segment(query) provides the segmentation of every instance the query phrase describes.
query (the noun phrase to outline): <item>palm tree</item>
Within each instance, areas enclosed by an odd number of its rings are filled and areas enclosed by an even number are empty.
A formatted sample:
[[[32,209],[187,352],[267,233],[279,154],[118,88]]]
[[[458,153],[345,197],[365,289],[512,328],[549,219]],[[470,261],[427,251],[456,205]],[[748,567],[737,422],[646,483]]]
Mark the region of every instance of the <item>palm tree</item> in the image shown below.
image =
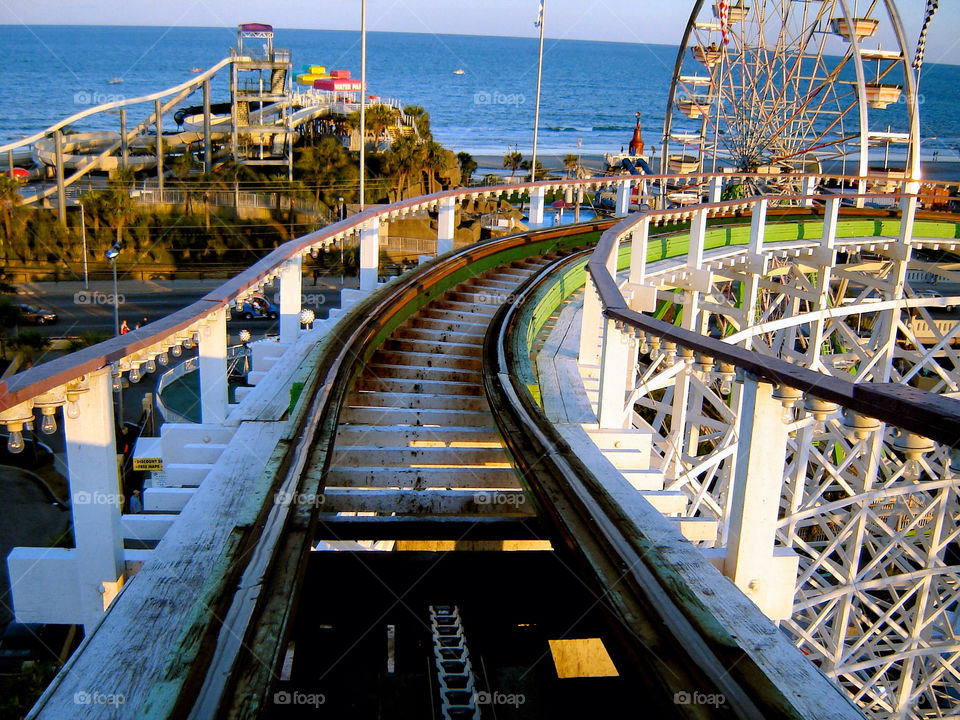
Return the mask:
[[[458,152],[457,157],[460,166],[461,178],[464,185],[469,185],[471,181],[473,173],[477,169],[478,165],[471,154],[466,152]]]
[[[517,170],[521,165],[523,158],[522,154],[518,151],[510,151],[504,156],[503,163],[503,167],[511,170],[510,178],[513,179]]]
[[[358,176],[358,170],[349,153],[339,141],[332,137],[324,137],[316,146],[303,148],[293,166],[297,177],[313,190],[314,201],[318,204],[322,201],[329,206],[333,206],[333,201],[339,196],[347,196],[345,187],[352,186]]]
[[[579,165],[579,159],[577,155],[573,154],[566,154],[563,159],[563,164],[567,172],[567,178],[571,177],[571,173],[577,169]]]
[[[404,189],[407,187],[410,175],[424,165],[426,153],[422,144],[412,137],[406,136],[400,136],[391,146],[387,154],[387,165],[389,170],[395,177],[395,200],[403,199]]]
[[[19,192],[19,183],[17,179],[6,176],[0,176],[0,221],[3,227],[3,233],[0,237],[0,258],[5,257],[4,248],[4,241],[13,239],[14,235],[20,232],[24,224],[20,211],[22,198]]]
[[[416,131],[421,140],[428,141],[432,139],[432,133],[430,127],[430,116],[423,107],[416,105],[409,105],[404,107],[403,114],[413,119]]]

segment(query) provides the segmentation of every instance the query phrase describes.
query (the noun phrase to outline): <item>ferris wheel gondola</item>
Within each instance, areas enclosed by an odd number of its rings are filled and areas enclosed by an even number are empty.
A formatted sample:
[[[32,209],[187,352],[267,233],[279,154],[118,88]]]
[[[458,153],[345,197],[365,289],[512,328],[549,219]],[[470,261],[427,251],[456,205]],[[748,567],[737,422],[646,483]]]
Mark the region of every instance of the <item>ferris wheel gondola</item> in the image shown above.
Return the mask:
[[[845,0],[739,0],[735,2],[696,0],[678,53],[665,115],[661,172],[708,173],[722,171],[759,174],[770,180],[750,181],[765,192],[797,192],[797,174],[837,174],[861,176],[860,189],[866,185],[868,175],[896,174],[900,177],[919,179],[919,122],[915,75],[907,57],[905,35],[894,0],[870,0],[853,4]],[[891,144],[895,161],[903,164],[893,169],[889,166]],[[893,49],[881,49],[880,42],[893,42]]]

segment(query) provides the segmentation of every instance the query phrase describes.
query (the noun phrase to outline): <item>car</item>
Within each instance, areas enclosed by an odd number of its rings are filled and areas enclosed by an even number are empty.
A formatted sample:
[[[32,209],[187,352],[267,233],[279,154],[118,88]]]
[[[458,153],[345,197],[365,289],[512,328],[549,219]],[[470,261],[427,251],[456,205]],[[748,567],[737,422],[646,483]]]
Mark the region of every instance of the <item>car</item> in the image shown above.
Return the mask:
[[[235,308],[232,312],[246,320],[251,320],[261,318],[277,319],[279,316],[279,308],[262,294],[252,294],[249,299],[244,302],[242,308],[238,310]]]
[[[39,307],[27,304],[19,304],[20,323],[39,325],[53,324],[58,321],[58,317],[55,312]]]

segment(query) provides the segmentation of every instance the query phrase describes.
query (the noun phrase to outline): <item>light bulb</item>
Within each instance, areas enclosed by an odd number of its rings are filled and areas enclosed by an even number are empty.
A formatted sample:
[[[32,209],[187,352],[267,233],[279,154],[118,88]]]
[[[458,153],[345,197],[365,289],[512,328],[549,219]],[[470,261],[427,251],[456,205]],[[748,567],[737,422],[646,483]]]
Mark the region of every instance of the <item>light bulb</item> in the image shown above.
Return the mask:
[[[43,434],[50,435],[55,434],[57,427],[55,416],[53,413],[49,413],[44,412],[41,419],[40,430]]]
[[[24,450],[24,443],[22,433],[19,431],[10,431],[9,434],[7,444],[7,450],[12,454],[18,454]]]
[[[793,423],[794,419],[794,411],[792,405],[783,404],[781,419],[784,424],[789,424]]]
[[[183,347],[187,349],[192,349],[195,343],[192,335],[185,339],[183,343]]]
[[[121,392],[123,387],[122,382],[122,375],[119,373],[117,373],[112,375],[111,385],[113,392]]]
[[[182,354],[182,348],[179,344],[173,346],[171,350],[171,354],[175,357],[179,358]]]
[[[732,383],[729,377],[724,377],[721,381],[719,390],[720,390],[721,395],[726,396],[730,394],[732,390]]]
[[[65,413],[68,418],[73,419],[79,418],[80,414],[80,407],[76,399],[70,399],[69,396],[65,408]]]
[[[146,362],[146,366],[145,366],[147,373],[152,373],[156,371],[157,367],[156,363],[154,359],[155,358],[151,358]]]
[[[649,343],[646,339],[645,336],[639,348],[639,353],[644,356],[650,352],[650,347]]]
[[[142,376],[138,365],[136,365],[129,371],[129,376],[130,382],[137,383],[139,382]]]
[[[160,366],[166,367],[169,362],[169,358],[168,353],[164,352],[157,355],[157,361]]]

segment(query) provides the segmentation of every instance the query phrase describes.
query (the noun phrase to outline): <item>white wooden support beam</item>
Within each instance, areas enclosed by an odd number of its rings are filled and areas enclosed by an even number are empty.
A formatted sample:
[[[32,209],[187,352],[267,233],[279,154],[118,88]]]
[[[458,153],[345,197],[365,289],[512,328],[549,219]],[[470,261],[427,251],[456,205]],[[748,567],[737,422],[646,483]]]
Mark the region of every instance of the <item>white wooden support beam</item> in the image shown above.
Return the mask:
[[[616,199],[616,210],[615,214],[618,216],[625,216],[629,214],[629,209],[632,187],[632,181],[628,179],[618,181]]]
[[[298,255],[288,260],[281,265],[279,274],[280,316],[280,343],[292,343],[296,341],[300,330],[300,320],[299,315],[302,308],[302,256]]]
[[[588,271],[584,291],[584,297],[581,324],[578,359],[581,364],[588,365],[597,365],[600,360],[600,342],[603,321],[601,300],[592,278]]]
[[[222,309],[208,317],[207,325],[202,326],[199,332],[199,364],[201,399],[201,415],[203,423],[222,424],[226,418],[228,401],[226,312]]]
[[[537,186],[530,192],[529,219],[529,224],[530,228],[542,226],[544,221],[545,195],[545,188],[542,186]]]
[[[602,357],[600,372],[600,383],[598,417],[600,428],[624,428],[627,416],[625,409],[628,375],[632,369],[630,346],[626,334],[617,328],[615,321],[606,318],[603,327]]]
[[[810,196],[815,194],[819,178],[812,176],[805,176],[802,181],[801,188],[801,193],[805,198],[802,202],[802,207],[813,207],[813,201]]]
[[[682,327],[689,330],[695,330],[699,311],[699,298],[702,293],[708,293],[712,286],[712,273],[702,268],[703,263],[706,227],[707,223],[707,211],[702,209],[695,212],[691,218],[689,246],[687,260],[687,267],[688,281],[685,285],[683,318]]]
[[[369,292],[375,289],[378,283],[379,275],[379,221],[375,218],[360,229],[360,257],[359,286],[360,290]]]
[[[630,261],[629,282],[633,284],[641,284],[645,283],[647,253],[648,253],[649,230],[650,222],[649,216],[644,216],[642,220],[632,228],[632,234]]]
[[[709,179],[708,186],[708,203],[719,203],[722,195],[722,184],[723,180],[722,176],[715,175]]]
[[[64,431],[73,525],[76,551],[79,609],[86,632],[90,632],[106,610],[105,595],[110,595],[109,589],[122,582],[123,566],[123,543],[121,519],[123,497],[119,478],[110,369],[104,369],[86,375],[89,391],[77,396],[79,413],[75,419],[64,413]]]
[[[438,211],[438,235],[437,254],[439,255],[452,251],[454,246],[456,206],[454,197],[447,197],[440,200]]]
[[[774,548],[786,454],[787,429],[782,420],[782,404],[772,396],[773,385],[746,377],[743,382],[738,432],[739,439],[729,511],[729,527],[723,572],[774,621],[787,616],[793,600],[798,558],[787,548]]]
[[[830,302],[830,291],[833,267],[836,259],[836,251],[835,246],[840,198],[831,198],[826,201],[824,213],[824,224],[821,241],[814,259],[818,266],[817,285],[817,311],[826,310]],[[820,367],[820,359],[827,318],[820,312],[813,324],[807,355],[807,367],[816,370]]]

